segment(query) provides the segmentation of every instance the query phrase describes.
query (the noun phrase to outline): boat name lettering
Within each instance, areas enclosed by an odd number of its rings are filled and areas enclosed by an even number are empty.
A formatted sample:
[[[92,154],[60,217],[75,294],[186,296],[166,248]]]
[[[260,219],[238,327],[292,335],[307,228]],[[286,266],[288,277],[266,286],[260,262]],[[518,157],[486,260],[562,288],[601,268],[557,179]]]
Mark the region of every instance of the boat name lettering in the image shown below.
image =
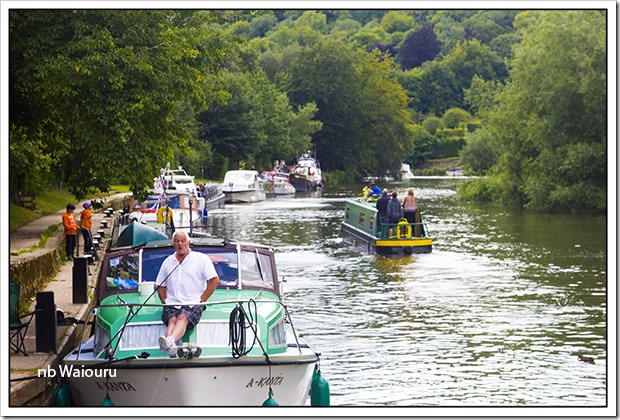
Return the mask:
[[[277,386],[281,385],[284,378],[283,376],[279,376],[275,377],[263,377],[259,379],[251,378],[251,379],[246,386],[246,388],[254,387]]]
[[[116,378],[116,369],[104,368],[87,368],[83,365],[79,367],[71,365],[60,365],[57,370],[49,366],[43,369],[38,369],[37,374],[38,377],[45,377],[50,378],[58,376],[61,378],[89,378],[93,377],[98,378]]]
[[[132,391],[136,391],[132,384],[128,382],[117,382],[113,381],[103,382],[97,382],[96,383],[99,389],[99,390],[112,391],[121,391],[125,392]]]

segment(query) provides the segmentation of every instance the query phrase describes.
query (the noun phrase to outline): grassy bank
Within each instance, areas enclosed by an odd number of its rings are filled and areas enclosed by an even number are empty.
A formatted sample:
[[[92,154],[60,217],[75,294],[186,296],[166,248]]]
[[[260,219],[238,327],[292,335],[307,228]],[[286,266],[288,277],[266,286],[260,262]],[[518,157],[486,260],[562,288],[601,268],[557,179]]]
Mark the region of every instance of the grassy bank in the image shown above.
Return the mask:
[[[415,176],[441,176],[446,174],[446,171],[454,167],[459,166],[460,157],[450,157],[452,158],[436,159],[432,159],[427,161],[416,167],[412,171]]]
[[[33,211],[14,204],[10,204],[9,209],[9,228],[10,232],[23,225],[42,216],[55,213],[60,210],[65,208],[68,203],[73,203],[76,207],[76,211],[81,210],[81,208],[78,204],[86,200],[79,200],[72,194],[67,191],[53,190],[48,190],[36,196],[36,209]],[[120,186],[112,186],[110,192],[106,193],[95,194],[96,197],[103,197],[114,194],[118,192],[129,192],[129,186],[118,185]]]

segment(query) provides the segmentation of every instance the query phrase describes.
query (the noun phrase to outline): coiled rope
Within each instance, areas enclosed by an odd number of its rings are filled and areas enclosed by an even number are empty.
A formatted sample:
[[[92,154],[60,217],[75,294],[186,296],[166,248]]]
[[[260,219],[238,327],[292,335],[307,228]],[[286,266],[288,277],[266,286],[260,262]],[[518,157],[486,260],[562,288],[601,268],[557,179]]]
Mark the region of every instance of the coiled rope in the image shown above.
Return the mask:
[[[231,312],[229,320],[229,343],[231,346],[233,358],[238,358],[248,354],[253,348],[257,339],[257,330],[255,325],[255,321],[257,318],[257,304],[252,298],[248,302],[248,313],[244,308],[242,303],[237,303],[235,307]],[[250,347],[246,349],[246,330],[251,328],[254,333],[254,338]],[[252,312],[250,306],[251,303],[254,307]]]

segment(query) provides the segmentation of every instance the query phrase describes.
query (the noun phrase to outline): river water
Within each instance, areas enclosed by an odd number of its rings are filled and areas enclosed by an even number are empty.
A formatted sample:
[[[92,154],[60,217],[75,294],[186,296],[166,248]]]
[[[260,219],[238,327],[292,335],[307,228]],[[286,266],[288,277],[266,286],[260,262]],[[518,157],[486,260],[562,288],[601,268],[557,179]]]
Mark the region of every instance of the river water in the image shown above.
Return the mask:
[[[432,253],[395,257],[376,256],[348,246],[339,238],[345,199],[359,195],[362,185],[328,187],[320,194],[268,198],[265,202],[248,205],[230,205],[209,213],[214,235],[269,245],[275,249],[280,279],[285,278],[285,298],[297,331],[321,354],[321,373],[329,381],[332,406],[503,407],[603,407],[607,405],[607,221],[605,215],[572,216],[539,214],[490,205],[475,205],[458,201],[455,187],[466,180],[450,178],[417,178],[410,183],[380,185],[403,194],[408,186],[414,187],[423,218],[434,241]],[[594,364],[580,362],[578,355],[593,356]]]

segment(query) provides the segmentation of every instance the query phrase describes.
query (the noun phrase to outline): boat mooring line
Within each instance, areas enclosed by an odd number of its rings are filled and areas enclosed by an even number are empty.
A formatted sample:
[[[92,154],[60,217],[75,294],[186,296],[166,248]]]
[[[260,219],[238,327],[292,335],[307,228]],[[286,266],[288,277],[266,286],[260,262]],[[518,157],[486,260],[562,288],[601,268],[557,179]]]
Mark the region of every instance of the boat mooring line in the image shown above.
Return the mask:
[[[161,369],[160,376],[157,383],[156,389],[154,390],[152,398],[149,404],[149,406],[152,406],[159,387],[163,376],[163,374],[166,368],[168,360],[167,362],[167,359],[164,363],[163,367]]]

